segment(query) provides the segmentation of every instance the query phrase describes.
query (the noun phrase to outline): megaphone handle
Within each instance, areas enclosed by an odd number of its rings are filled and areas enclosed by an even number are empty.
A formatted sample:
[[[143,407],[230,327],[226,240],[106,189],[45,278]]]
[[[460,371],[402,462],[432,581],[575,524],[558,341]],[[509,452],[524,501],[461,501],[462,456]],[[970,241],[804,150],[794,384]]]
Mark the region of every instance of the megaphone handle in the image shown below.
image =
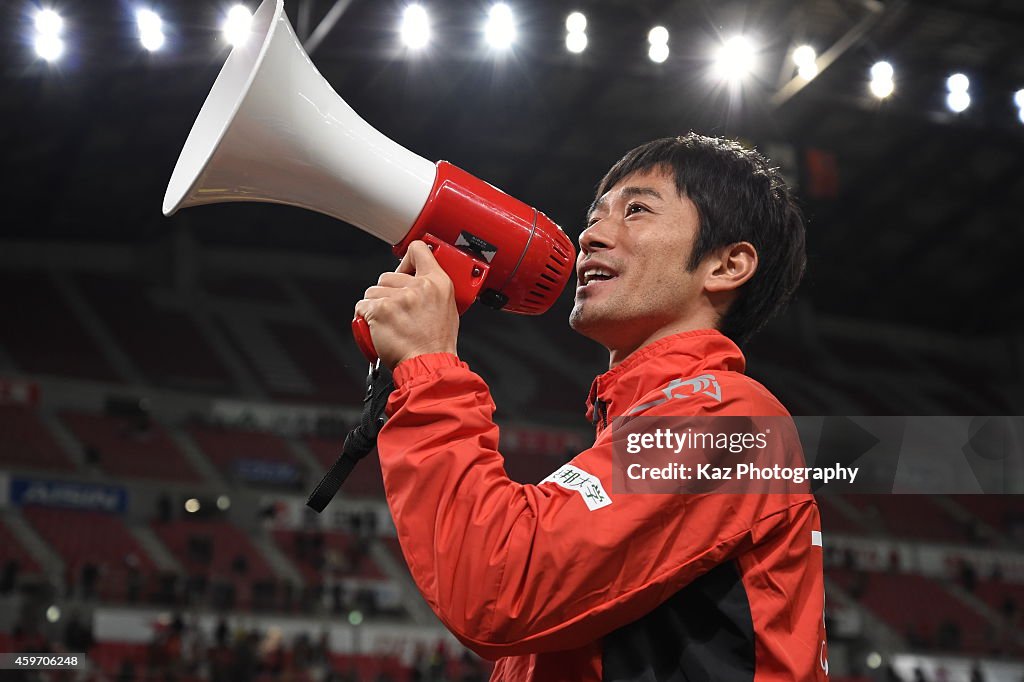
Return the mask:
[[[361,315],[357,315],[353,320],[351,324],[354,339],[359,349],[371,364],[378,363],[379,357],[374,346],[367,321]]]
[[[425,234],[422,239],[430,248],[438,262],[452,280],[455,293],[456,305],[459,315],[463,315],[479,294],[489,271],[489,264],[470,255],[430,234]],[[368,361],[372,364],[378,361],[379,357],[374,347],[368,324],[362,316],[356,316],[352,322],[352,332],[357,345]]]

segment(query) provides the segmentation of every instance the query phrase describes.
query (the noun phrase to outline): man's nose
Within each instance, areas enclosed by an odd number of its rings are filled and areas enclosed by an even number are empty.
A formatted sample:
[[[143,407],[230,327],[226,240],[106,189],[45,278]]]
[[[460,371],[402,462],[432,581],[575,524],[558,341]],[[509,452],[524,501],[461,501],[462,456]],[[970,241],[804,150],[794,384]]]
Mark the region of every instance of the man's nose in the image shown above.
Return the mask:
[[[613,231],[608,223],[608,219],[599,220],[583,230],[579,238],[579,243],[581,252],[588,253],[598,250],[607,249],[612,247],[614,243],[614,238]]]

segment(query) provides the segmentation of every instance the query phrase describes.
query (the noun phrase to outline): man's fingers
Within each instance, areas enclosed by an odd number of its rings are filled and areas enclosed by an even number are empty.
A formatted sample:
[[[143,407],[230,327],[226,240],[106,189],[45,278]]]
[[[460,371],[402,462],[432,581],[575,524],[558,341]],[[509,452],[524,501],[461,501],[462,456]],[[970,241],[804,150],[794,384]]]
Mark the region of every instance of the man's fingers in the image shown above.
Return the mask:
[[[385,272],[379,277],[377,286],[385,287],[398,288],[411,286],[415,280],[414,276],[409,274],[396,272]]]
[[[429,247],[423,241],[417,240],[411,242],[403,259],[396,270],[396,273],[401,273],[413,275],[429,275],[435,272],[442,270]]]

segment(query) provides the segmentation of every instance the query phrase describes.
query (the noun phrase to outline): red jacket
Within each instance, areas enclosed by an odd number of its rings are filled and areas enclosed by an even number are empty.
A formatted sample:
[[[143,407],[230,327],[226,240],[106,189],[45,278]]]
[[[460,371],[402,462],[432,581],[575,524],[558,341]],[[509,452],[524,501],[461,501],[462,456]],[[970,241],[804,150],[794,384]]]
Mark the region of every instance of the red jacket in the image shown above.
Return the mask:
[[[578,485],[564,486],[549,478],[538,485],[521,485],[506,477],[492,415],[495,408],[486,384],[453,354],[423,355],[399,364],[394,373],[396,388],[388,403],[389,420],[380,433],[378,446],[386,492],[404,555],[420,591],[443,622],[464,644],[485,658],[499,659],[492,680],[749,680],[758,682],[827,679],[820,521],[811,494],[737,495],[616,494],[612,489],[612,417],[639,412],[646,416],[731,415],[789,415],[764,387],[743,375],[744,359],[738,348],[718,331],[700,330],[664,338],[640,350],[595,380],[587,405],[598,427],[594,446],[575,457],[560,479],[588,477],[590,496]],[[664,400],[669,382],[710,375],[672,399]]]

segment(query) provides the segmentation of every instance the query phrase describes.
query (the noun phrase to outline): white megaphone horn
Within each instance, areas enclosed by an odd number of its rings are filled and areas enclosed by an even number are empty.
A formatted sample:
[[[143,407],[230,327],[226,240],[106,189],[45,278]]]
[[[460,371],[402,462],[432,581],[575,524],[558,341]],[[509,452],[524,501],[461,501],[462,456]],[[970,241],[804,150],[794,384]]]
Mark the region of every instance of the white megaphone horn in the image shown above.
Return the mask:
[[[460,314],[475,300],[510,312],[541,314],[553,304],[571,274],[575,255],[572,243],[560,228],[543,214],[443,160],[435,164],[402,147],[369,125],[334,91],[309,60],[284,12],[283,0],[264,0],[254,15],[249,39],[232,50],[201,110],[180,155],[164,197],[163,212],[169,216],[179,208],[218,202],[259,201],[292,205],[323,213],[351,224],[387,242],[400,257],[413,240],[424,239],[453,282]],[[365,321],[358,317],[352,325],[358,345],[372,362],[376,357]]]

